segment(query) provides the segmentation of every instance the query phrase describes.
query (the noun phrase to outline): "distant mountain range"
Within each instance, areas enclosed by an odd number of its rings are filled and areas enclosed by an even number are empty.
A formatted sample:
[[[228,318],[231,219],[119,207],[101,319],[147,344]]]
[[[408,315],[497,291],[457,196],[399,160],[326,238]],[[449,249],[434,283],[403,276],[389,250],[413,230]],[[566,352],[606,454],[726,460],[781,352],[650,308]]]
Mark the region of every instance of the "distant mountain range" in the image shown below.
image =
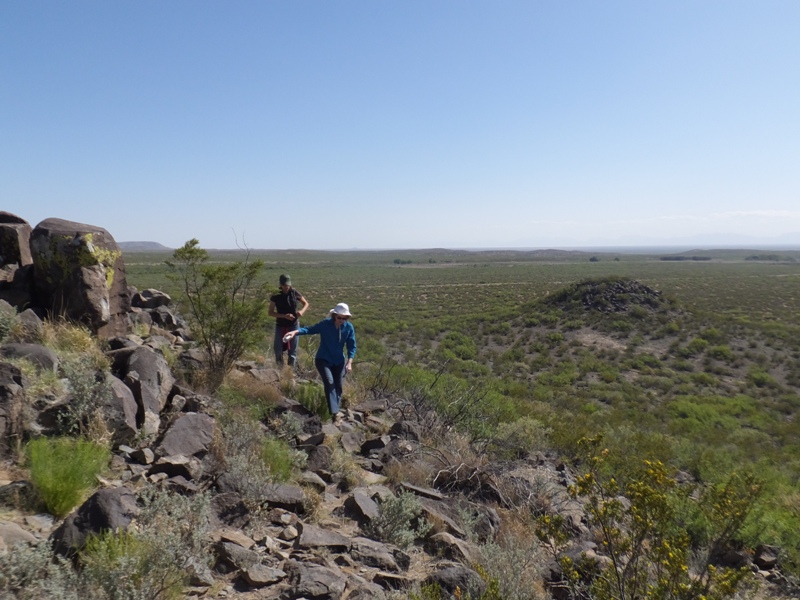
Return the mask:
[[[131,241],[129,242],[118,242],[118,245],[123,252],[146,252],[169,251],[173,249],[156,242],[144,241]]]
[[[553,240],[548,244],[545,239],[537,240],[538,245],[521,244],[498,247],[467,247],[453,246],[440,249],[449,253],[456,250],[475,252],[488,251],[534,251],[551,253],[590,252],[612,252],[628,254],[674,253],[704,249],[800,250],[800,233],[792,233],[771,238],[737,235],[719,235],[690,236],[679,238],[651,238],[630,236],[625,238],[578,242],[570,244],[562,240]],[[167,252],[175,249],[153,241],[129,241],[117,243],[124,252]],[[360,248],[313,250],[303,249],[254,249],[290,253],[325,251],[389,251],[412,250],[436,251],[440,248],[418,248]],[[210,249],[220,251],[233,249]]]

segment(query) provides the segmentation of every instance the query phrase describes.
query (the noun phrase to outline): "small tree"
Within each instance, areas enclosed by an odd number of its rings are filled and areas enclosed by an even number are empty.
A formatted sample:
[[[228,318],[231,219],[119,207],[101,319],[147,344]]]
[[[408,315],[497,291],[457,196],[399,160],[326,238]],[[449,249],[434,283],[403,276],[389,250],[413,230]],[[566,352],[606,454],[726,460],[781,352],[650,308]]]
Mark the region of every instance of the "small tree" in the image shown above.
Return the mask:
[[[209,386],[215,390],[247,349],[254,347],[262,337],[267,319],[268,295],[265,284],[256,285],[255,280],[264,265],[263,261],[251,261],[248,250],[245,260],[227,264],[215,265],[207,264],[209,257],[208,252],[200,247],[198,239],[191,239],[173,253],[173,260],[165,262],[171,271],[170,279],[181,286],[184,301],[188,306],[192,331],[207,354],[209,363]]]

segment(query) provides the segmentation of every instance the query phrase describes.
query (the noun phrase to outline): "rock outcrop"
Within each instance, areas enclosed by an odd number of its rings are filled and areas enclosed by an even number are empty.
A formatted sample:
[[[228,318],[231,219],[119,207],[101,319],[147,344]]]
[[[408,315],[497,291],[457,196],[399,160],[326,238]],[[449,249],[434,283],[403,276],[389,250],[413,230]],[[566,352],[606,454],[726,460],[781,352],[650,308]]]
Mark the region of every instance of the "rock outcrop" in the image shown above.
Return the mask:
[[[103,228],[57,219],[45,219],[34,228],[30,237],[30,248],[34,270],[34,301],[52,316],[63,316],[86,325],[103,338],[127,333],[128,327],[128,317],[130,302],[121,251],[112,236]]]

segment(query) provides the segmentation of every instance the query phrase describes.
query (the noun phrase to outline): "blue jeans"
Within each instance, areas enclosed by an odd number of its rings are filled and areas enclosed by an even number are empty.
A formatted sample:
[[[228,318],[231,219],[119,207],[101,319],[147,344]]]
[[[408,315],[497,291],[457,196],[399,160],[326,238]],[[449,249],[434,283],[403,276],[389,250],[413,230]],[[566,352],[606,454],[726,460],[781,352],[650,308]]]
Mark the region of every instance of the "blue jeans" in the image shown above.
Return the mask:
[[[296,330],[300,328],[299,320],[292,325],[286,326],[280,325],[276,325],[273,345],[276,363],[282,366],[283,362],[283,349],[284,345],[282,339],[284,335],[290,331]],[[299,336],[295,336],[288,344],[288,348],[287,353],[289,366],[294,367],[296,363],[298,340]]]
[[[328,403],[329,410],[332,416],[335,416],[339,411],[342,394],[342,385],[344,374],[345,363],[334,365],[323,359],[315,359],[315,365],[323,381],[324,390]]]

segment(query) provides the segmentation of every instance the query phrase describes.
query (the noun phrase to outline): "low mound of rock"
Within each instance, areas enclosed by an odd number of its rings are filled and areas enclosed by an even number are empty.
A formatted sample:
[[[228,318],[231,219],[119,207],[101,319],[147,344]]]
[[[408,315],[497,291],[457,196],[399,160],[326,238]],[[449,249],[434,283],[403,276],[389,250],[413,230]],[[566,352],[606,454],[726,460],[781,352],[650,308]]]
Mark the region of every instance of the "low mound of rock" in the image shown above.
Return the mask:
[[[672,310],[674,302],[664,297],[662,293],[647,286],[636,280],[624,278],[603,278],[585,280],[566,287],[547,298],[545,302],[568,311],[578,309],[603,313],[626,313],[639,306],[651,312]]]

